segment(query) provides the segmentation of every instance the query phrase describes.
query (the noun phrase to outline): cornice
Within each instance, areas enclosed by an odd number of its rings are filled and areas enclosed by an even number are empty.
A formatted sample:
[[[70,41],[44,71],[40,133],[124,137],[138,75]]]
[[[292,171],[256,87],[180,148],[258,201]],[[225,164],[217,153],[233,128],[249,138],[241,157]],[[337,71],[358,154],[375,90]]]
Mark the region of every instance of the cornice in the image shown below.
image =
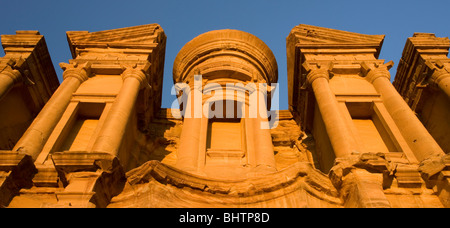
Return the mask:
[[[165,42],[166,35],[160,25],[155,23],[156,24],[149,24],[116,29],[95,32],[81,31],[67,31],[67,37],[73,58],[80,54],[78,52],[88,48],[113,49],[137,49],[150,50],[156,48],[159,43]]]

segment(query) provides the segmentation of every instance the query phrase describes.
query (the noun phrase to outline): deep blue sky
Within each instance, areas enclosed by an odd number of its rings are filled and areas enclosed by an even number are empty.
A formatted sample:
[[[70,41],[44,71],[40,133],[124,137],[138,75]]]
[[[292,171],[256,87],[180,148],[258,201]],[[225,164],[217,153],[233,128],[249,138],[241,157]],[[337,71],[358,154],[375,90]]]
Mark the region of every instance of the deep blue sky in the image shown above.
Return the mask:
[[[425,32],[434,33],[440,37],[448,37],[450,33],[450,1],[417,0],[404,1],[386,0],[370,1],[317,1],[249,0],[203,0],[181,1],[170,0],[146,1],[119,1],[115,0],[107,1],[84,0],[64,1],[35,0],[31,1],[7,1],[3,0],[1,4],[0,23],[0,34],[14,34],[16,30],[39,30],[45,37],[56,70],[61,82],[62,71],[57,64],[67,62],[71,57],[66,38],[65,31],[87,30],[91,32],[152,23],[160,23],[167,36],[167,43],[164,76],[163,107],[170,107],[174,98],[170,94],[172,83],[172,68],[175,57],[184,44],[198,35],[211,30],[230,28],[244,31],[254,34],[266,43],[274,53],[278,63],[280,89],[280,109],[287,109],[287,79],[285,39],[293,27],[299,24],[307,24],[354,32],[366,34],[386,34],[380,58],[387,61],[392,60],[397,64],[390,70],[393,78],[407,37],[412,36],[414,32]]]

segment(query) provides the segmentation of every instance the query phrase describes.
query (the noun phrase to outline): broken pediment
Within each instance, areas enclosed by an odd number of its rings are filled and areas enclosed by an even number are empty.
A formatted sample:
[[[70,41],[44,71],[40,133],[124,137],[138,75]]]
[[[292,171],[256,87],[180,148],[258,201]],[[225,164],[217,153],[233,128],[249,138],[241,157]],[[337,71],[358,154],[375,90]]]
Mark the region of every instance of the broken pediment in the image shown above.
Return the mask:
[[[361,65],[363,62],[370,63],[383,64],[383,60],[378,59],[385,35],[369,35],[332,29],[309,25],[301,24],[294,27],[291,31],[286,40],[287,57],[288,85],[289,95],[289,105],[293,108],[298,106],[299,98],[299,88],[305,85],[307,70],[303,67],[306,62],[313,65],[322,65],[333,64],[332,74],[350,75],[359,76],[361,71]]]
[[[74,59],[77,54],[78,49],[91,48],[103,48],[136,49],[152,49],[156,47],[158,43],[162,43],[165,37],[163,30],[159,24],[149,24],[143,25],[95,32],[81,31],[67,31],[67,37]]]
[[[290,43],[298,47],[305,48],[340,48],[344,49],[365,48],[375,48],[377,52],[376,57],[378,56],[384,39],[384,35],[369,35],[350,32],[326,28],[316,26],[301,24],[292,29],[288,37],[288,45]]]

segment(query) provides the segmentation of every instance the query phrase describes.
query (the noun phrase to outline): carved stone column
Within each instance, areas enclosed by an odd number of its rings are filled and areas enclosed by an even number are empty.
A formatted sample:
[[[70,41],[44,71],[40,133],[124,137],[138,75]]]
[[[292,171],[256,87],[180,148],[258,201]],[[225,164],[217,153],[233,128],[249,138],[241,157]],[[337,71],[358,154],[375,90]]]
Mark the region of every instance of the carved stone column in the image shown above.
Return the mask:
[[[21,80],[21,74],[18,70],[5,68],[0,74],[0,100],[2,100],[5,95],[13,88],[13,86]]]
[[[259,88],[253,92],[258,93],[258,106],[259,104],[258,113],[256,118],[248,118],[248,120],[253,121],[253,136],[256,143],[254,144],[255,152],[255,167],[257,171],[270,172],[276,172],[276,166],[273,147],[272,139],[269,127],[268,119],[267,114],[267,105],[264,99],[266,99],[266,93]]]
[[[186,96],[186,103],[183,103],[184,115],[183,127],[180,138],[179,148],[177,152],[177,158],[176,167],[186,171],[196,172],[198,167],[199,153],[201,127],[202,123],[203,115],[201,105],[202,100],[201,83],[198,85],[200,86],[196,85],[187,91],[183,91],[184,95],[182,96]],[[197,107],[199,102],[200,107]]]
[[[444,67],[442,68],[437,68],[439,67],[435,68],[430,80],[434,83],[450,98],[450,74],[449,70]]]
[[[419,162],[433,155],[439,155],[444,153],[443,151],[432,137],[427,130],[413,112],[393,86],[390,81],[390,74],[388,70],[392,64],[391,62],[381,66],[370,66],[367,64],[362,64],[367,80],[372,83],[376,90],[380,93],[386,108],[397,125],[408,144]]]
[[[140,90],[147,81],[146,75],[141,69],[127,68],[122,74],[123,84],[110,110],[98,137],[95,142],[92,151],[97,152],[105,152],[117,156],[129,120],[137,99]]]
[[[325,127],[336,157],[344,157],[351,154],[355,150],[354,146],[357,145],[347,125],[342,116],[335,96],[331,90],[328,83],[329,77],[329,67],[317,68],[310,69],[306,64],[304,64],[310,71],[307,77],[308,82],[311,86],[314,92],[315,98],[323,120],[325,124]]]
[[[51,133],[63,114],[72,97],[72,95],[79,87],[82,82],[88,79],[90,72],[90,64],[88,63],[81,65],[74,64],[76,65],[62,63],[60,65],[64,71],[63,76],[64,80],[41,111],[21,138],[12,150],[15,151],[32,156],[33,160],[35,160],[41,151],[44,145]]]

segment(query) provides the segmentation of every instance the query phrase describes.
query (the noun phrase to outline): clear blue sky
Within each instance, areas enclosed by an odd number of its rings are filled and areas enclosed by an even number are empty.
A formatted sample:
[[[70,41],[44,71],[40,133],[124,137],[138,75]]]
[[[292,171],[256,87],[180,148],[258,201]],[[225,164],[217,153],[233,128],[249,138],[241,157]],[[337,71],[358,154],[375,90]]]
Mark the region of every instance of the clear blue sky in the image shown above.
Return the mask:
[[[244,31],[254,34],[266,43],[274,53],[278,64],[280,89],[280,109],[287,109],[287,79],[285,39],[293,27],[299,24],[307,24],[354,32],[366,34],[386,34],[380,58],[387,61],[392,60],[397,64],[390,70],[393,78],[407,37],[412,36],[414,32],[425,32],[434,33],[440,37],[448,37],[450,33],[450,1],[445,0],[439,1],[418,1],[414,0],[406,1],[385,0],[371,1],[325,1],[313,0],[305,1],[261,0],[257,1],[243,0],[202,0],[180,1],[170,0],[146,1],[120,0],[103,1],[89,0],[63,1],[35,0],[7,1],[3,0],[1,4],[0,23],[0,34],[14,34],[16,30],[39,30],[45,37],[57,73],[61,81],[62,71],[57,64],[67,62],[71,57],[66,38],[65,31],[87,30],[91,32],[152,23],[160,23],[167,36],[167,43],[164,76],[163,107],[170,107],[173,100],[170,91],[172,84],[172,68],[175,57],[184,44],[198,35],[211,30],[230,28]]]

